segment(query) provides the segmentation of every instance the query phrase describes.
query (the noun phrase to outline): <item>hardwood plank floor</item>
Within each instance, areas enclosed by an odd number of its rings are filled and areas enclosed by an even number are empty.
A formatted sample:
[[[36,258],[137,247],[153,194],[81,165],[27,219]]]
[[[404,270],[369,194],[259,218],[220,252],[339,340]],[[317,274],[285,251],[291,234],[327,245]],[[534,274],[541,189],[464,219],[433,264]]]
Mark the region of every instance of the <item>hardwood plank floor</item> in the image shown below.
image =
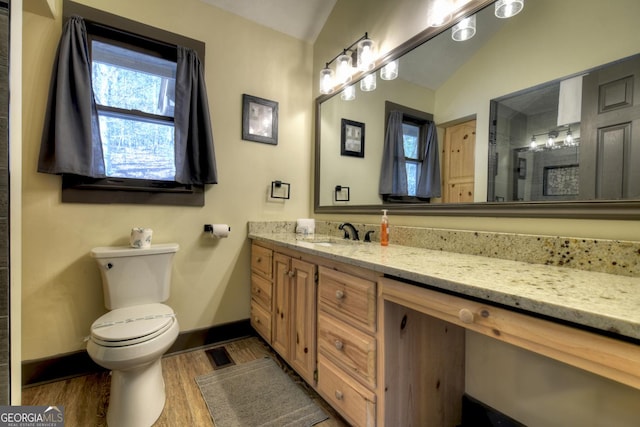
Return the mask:
[[[194,378],[212,372],[213,368],[205,350],[224,345],[233,361],[237,364],[245,363],[266,356],[272,356],[297,381],[302,383],[301,379],[287,367],[260,338],[252,337],[169,356],[162,359],[163,373],[167,394],[167,399],[163,412],[153,427],[175,427],[180,426],[215,427]],[[109,373],[105,372],[24,388],[22,392],[22,405],[59,405],[65,408],[65,426],[70,427],[106,427],[106,411],[108,403],[110,382]],[[331,407],[318,396],[309,386],[304,387],[315,401],[326,411],[330,418],[316,426],[323,427],[343,427],[348,426]]]

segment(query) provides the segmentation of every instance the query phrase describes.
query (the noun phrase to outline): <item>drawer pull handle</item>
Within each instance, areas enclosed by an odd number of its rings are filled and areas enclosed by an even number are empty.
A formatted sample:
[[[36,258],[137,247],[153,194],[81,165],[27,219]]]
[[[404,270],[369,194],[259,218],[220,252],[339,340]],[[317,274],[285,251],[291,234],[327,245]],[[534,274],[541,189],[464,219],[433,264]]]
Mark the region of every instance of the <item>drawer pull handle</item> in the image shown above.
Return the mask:
[[[335,396],[337,400],[342,400],[343,398],[343,393],[340,391],[336,390],[335,392]]]
[[[339,340],[335,340],[335,346],[337,350],[342,350],[344,346],[343,342]]]
[[[341,290],[337,290],[335,295],[338,300],[340,300],[344,298],[344,292]]]
[[[472,312],[468,309],[464,308],[459,311],[459,318],[463,323],[468,324],[472,324],[474,321],[474,316]]]

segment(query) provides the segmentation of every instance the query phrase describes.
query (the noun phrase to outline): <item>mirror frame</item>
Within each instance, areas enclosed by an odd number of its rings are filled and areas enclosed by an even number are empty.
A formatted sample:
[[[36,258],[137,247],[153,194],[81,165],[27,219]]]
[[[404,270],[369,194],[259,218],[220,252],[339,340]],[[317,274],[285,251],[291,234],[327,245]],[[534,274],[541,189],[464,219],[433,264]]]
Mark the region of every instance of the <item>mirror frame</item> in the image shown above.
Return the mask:
[[[458,204],[446,203],[410,203],[384,203],[372,205],[358,205],[320,206],[320,155],[321,145],[320,124],[321,104],[334,96],[337,96],[346,85],[342,85],[329,95],[322,95],[316,98],[315,105],[314,214],[378,214],[382,208],[393,210],[394,214],[424,216],[494,217],[537,218],[605,219],[618,220],[640,220],[640,200],[602,200],[557,202],[553,201],[539,202],[479,202]],[[429,27],[390,51],[377,61],[372,72],[376,72],[387,63],[400,57],[447,30],[464,17],[469,16],[492,4],[495,0],[472,0],[454,14],[448,24],[439,28]],[[366,73],[361,72],[354,76],[352,82],[362,79]]]

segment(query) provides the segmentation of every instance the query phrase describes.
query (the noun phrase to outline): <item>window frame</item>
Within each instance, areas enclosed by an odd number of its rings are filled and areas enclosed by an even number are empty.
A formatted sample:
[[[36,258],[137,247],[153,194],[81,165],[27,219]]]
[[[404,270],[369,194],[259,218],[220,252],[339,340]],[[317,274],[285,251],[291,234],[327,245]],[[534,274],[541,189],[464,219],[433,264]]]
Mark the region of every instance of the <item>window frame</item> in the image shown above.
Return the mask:
[[[62,203],[90,203],[149,204],[187,206],[204,206],[204,185],[186,185],[171,181],[135,179],[111,177],[95,178],[64,174],[62,178]],[[82,16],[85,22],[90,50],[92,40],[106,41],[130,49],[175,61],[177,57],[177,46],[183,46],[195,50],[204,65],[205,46],[203,42],[157,28],[70,1],[63,0],[63,17],[64,21],[74,15]]]

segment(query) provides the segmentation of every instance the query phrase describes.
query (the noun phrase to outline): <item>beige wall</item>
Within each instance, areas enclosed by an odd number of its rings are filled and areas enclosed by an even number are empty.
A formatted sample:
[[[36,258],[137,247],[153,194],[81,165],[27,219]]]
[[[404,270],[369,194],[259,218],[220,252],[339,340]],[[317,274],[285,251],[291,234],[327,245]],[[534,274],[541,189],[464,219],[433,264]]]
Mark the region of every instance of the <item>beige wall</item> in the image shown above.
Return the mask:
[[[638,28],[635,22],[640,4],[633,0],[622,0],[614,2],[603,2],[599,0],[537,0],[525,2],[525,11],[535,13],[549,9],[552,13],[539,28],[523,28],[529,34],[527,46],[512,45],[512,51],[527,60],[514,62],[503,75],[496,75],[494,80],[483,81],[483,85],[474,85],[474,69],[488,65],[480,58],[476,58],[456,76],[436,92],[436,121],[443,122],[474,113],[478,114],[478,132],[479,138],[488,131],[488,105],[463,104],[466,108],[451,112],[450,105],[462,105],[449,97],[450,91],[466,94],[481,92],[483,100],[536,84],[637,52],[637,37],[621,37],[619,42],[604,49],[600,41],[605,34],[619,34],[623,28]],[[324,63],[367,31],[378,43],[381,53],[387,52],[425,29],[426,17],[430,2],[426,0],[399,0],[392,2],[381,0],[338,1],[314,46],[314,62],[313,83],[314,95],[318,95],[318,74]],[[497,231],[581,237],[640,240],[640,227],[637,222],[621,221],[514,218],[478,218],[398,216],[390,210],[391,224],[485,231]],[[578,50],[572,45],[567,34],[578,32],[590,41]],[[534,46],[545,46],[544,60],[537,58],[534,66],[528,56]],[[349,216],[350,221],[378,223],[378,216]],[[479,150],[476,159],[477,164],[487,164],[487,152]],[[590,6],[597,6],[600,12],[595,14],[585,14],[584,7],[587,2]],[[496,92],[497,80],[509,82],[509,88]],[[319,215],[323,219],[337,218],[335,215]],[[489,61],[498,62],[500,57],[491,57]],[[536,74],[529,72],[535,68]]]
[[[467,337],[466,376],[466,392],[530,426],[635,426],[640,418],[639,391],[485,337],[469,333]],[[478,113],[478,137],[487,132],[488,105],[466,104],[467,110],[450,110],[456,100],[448,98],[450,92],[464,93],[481,92],[485,100],[638,52],[637,37],[621,38],[619,42],[605,49],[599,41],[603,34],[618,33],[628,24],[637,29],[636,19],[640,14],[640,4],[635,0],[608,2],[596,0],[530,0],[525,3],[525,11],[551,10],[553,14],[538,28],[522,28],[528,33],[527,44],[513,46],[514,52],[524,58],[538,45],[545,46],[544,61],[538,57],[514,62],[503,74],[494,77],[511,85],[505,92],[496,92],[497,82],[488,80],[479,85],[475,85],[476,72],[486,66],[483,60],[500,61],[499,57],[475,58],[442,88],[435,92],[436,120],[440,122]],[[338,2],[314,47],[314,95],[318,92],[317,76],[324,63],[366,31],[381,45],[383,53],[425,29],[427,0],[351,0]],[[424,217],[395,215],[390,211],[391,224],[444,228],[631,240],[640,240],[640,221],[570,220],[564,219],[468,218]],[[379,216],[325,215],[318,218],[357,222],[378,223]],[[582,33],[588,40],[588,51],[573,49],[566,31]],[[587,3],[600,9],[595,15],[585,15],[584,7]],[[538,61],[543,71],[535,76],[531,72],[531,61]],[[476,161],[486,162],[486,152],[477,157]]]
[[[30,360],[83,349],[92,322],[104,312],[100,276],[89,254],[91,247],[127,243],[131,226],[146,226],[154,229],[154,242],[178,242],[181,248],[175,258],[171,296],[168,302],[176,312],[182,332],[249,318],[249,247],[246,237],[246,225],[248,220],[291,219],[308,216],[311,182],[310,146],[312,127],[312,45],[242,19],[196,0],[135,0],[85,0],[80,3],[206,42],[205,69],[220,183],[206,189],[206,205],[202,208],[153,206],[66,204],[60,202],[60,177],[36,173],[36,166],[52,62],[61,30],[62,0],[57,0],[55,20],[25,11],[23,34],[23,167],[22,221],[23,225],[22,326],[23,360]],[[243,93],[279,101],[279,141],[277,146],[241,141],[241,98]],[[218,241],[204,239],[202,231],[204,223],[229,223],[232,229],[231,237]],[[270,182],[277,179],[291,183],[291,199],[284,202],[267,199]]]

